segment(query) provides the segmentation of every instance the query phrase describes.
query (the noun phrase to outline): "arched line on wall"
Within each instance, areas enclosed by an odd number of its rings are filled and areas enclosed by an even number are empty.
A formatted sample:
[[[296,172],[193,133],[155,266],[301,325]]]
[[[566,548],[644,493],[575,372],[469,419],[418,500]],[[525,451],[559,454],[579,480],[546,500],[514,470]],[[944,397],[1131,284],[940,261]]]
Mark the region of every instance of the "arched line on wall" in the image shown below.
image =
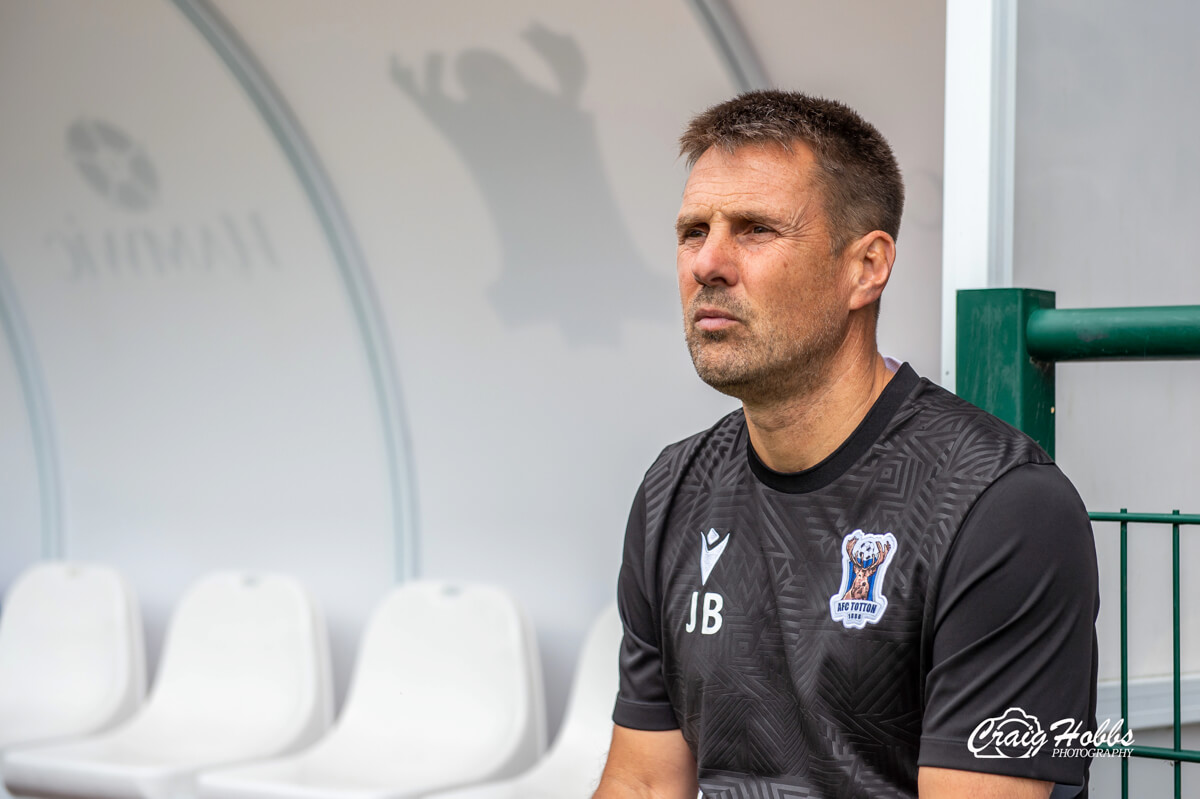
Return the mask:
[[[396,552],[395,577],[404,581],[417,573],[417,499],[406,420],[386,324],[359,245],[347,215],[316,152],[284,98],[234,29],[209,0],[172,0],[206,39],[242,86],[275,137],[301,183],[322,226],[353,309],[368,360],[381,417],[387,455]]]
[[[736,88],[740,92],[769,89],[772,85],[747,35],[726,0],[688,0],[713,44]]]
[[[0,256],[0,322],[11,350],[31,428],[39,484],[42,550],[43,558],[58,559],[64,557],[61,505],[61,488],[58,456],[47,394],[29,329],[17,299],[15,287],[10,279],[4,260]]]

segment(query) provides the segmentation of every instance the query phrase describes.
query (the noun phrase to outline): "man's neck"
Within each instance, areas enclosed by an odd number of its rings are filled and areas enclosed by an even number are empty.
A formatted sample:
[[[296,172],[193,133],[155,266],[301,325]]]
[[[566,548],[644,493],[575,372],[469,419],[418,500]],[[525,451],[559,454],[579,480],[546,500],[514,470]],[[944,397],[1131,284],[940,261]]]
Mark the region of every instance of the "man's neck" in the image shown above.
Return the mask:
[[[750,439],[756,454],[767,467],[780,472],[798,472],[816,465],[836,450],[860,424],[893,376],[879,353],[872,347],[835,359],[828,368],[828,377],[809,392],[765,405],[743,404]]]

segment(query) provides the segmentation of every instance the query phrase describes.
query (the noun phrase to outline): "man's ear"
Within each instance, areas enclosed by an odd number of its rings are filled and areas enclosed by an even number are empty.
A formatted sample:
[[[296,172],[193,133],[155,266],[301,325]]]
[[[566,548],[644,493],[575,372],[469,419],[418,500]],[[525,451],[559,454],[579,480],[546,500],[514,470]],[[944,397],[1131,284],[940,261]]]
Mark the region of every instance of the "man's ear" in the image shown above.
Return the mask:
[[[849,245],[847,254],[849,270],[848,278],[851,282],[850,310],[854,311],[871,305],[879,299],[889,280],[896,253],[895,242],[891,235],[883,231],[875,230],[861,237]]]

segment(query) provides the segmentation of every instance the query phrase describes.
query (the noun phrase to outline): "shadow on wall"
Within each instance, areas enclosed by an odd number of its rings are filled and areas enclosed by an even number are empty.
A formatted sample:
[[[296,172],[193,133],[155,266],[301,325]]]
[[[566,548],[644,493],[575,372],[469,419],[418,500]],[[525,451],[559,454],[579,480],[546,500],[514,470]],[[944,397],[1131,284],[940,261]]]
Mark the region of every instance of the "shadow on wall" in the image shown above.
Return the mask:
[[[529,46],[549,64],[557,82],[556,90],[548,90],[528,80],[505,57],[485,49],[460,51],[453,64],[464,99],[448,97],[443,88],[444,55],[428,55],[422,79],[397,56],[392,57],[392,79],[453,145],[473,175],[494,220],[502,245],[502,276],[487,289],[490,302],[507,326],[547,321],[558,323],[569,345],[596,344],[617,345],[620,334],[615,320],[662,319],[662,304],[655,299],[671,292],[665,278],[650,273],[642,262],[621,219],[602,164],[594,118],[579,105],[588,67],[576,40],[535,23],[522,34]]]

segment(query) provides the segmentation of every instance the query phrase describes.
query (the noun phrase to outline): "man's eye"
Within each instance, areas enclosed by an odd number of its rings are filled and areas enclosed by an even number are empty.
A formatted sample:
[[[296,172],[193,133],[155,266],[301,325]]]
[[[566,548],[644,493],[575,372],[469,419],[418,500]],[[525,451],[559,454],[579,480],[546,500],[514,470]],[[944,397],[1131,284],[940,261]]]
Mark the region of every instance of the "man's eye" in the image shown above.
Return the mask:
[[[770,228],[764,225],[751,225],[750,232],[755,235],[759,235],[768,234],[773,232]]]

